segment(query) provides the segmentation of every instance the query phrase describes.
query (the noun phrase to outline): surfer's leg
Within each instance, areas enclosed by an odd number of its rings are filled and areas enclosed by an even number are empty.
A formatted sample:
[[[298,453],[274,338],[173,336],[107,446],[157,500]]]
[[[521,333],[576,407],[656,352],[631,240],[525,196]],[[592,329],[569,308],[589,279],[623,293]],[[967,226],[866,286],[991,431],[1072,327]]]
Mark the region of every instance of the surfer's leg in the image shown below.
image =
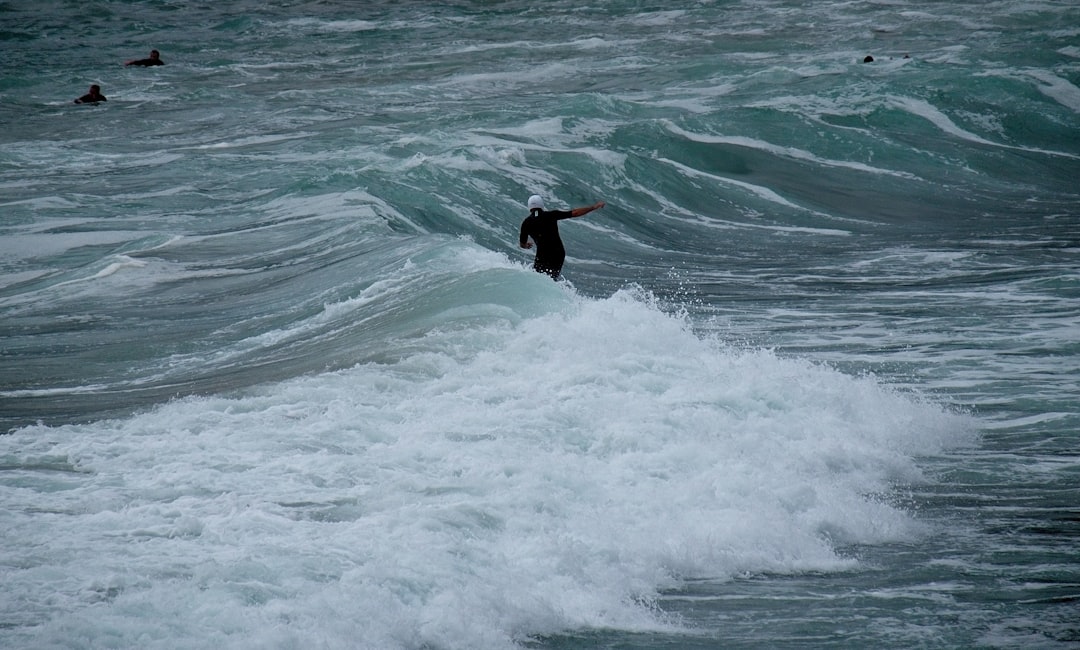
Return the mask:
[[[534,264],[534,270],[540,273],[543,273],[550,276],[555,280],[559,279],[562,264],[558,263],[535,261]]]

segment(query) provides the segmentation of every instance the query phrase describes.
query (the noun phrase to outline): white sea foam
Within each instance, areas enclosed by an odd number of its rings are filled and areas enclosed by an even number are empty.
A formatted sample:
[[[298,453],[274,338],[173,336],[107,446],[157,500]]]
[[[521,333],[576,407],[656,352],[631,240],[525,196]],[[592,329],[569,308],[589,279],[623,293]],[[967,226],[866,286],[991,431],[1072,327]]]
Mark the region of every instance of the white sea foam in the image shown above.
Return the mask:
[[[759,185],[706,173],[673,160],[660,158],[659,160],[679,170],[686,175],[711,179],[719,183],[734,186],[745,190],[764,200],[789,208],[819,214],[792,202],[770,189]],[[810,227],[768,225],[763,224],[743,224],[748,228],[759,228],[787,232],[803,232],[834,236],[844,236],[851,235],[848,231],[833,229]]]
[[[368,31],[379,28],[380,24],[375,21],[358,19],[354,20],[320,20],[312,18],[289,19],[288,24],[300,28],[306,32],[342,32],[347,33]]]
[[[1080,159],[1080,156],[1064,152],[1031,147],[1014,146],[991,141],[969,132],[959,127],[946,115],[927,101],[909,97],[894,96],[889,99],[890,103],[895,106],[927,120],[944,132],[955,137],[978,144],[1009,149],[1014,149],[1073,159]]]
[[[77,205],[69,199],[63,197],[53,196],[38,197],[8,202],[0,203],[0,207],[5,207],[24,206],[36,211],[43,210],[64,210],[73,208]],[[10,184],[4,184],[14,189],[22,184],[12,183]]]
[[[910,173],[890,170],[871,166],[863,163],[825,159],[804,150],[792,147],[778,146],[768,142],[743,136],[717,136],[694,133],[676,126],[669,121],[665,121],[665,125],[670,131],[693,141],[706,143],[723,144],[730,144],[763,151],[773,154],[795,159],[808,161],[825,166],[847,168],[870,173],[895,176],[912,179],[917,178]]]
[[[1001,145],[964,130],[959,127],[943,113],[929,102],[924,100],[910,97],[893,96],[889,100],[892,105],[923,118],[935,125],[944,132],[959,138],[980,144],[996,146]]]
[[[8,235],[0,239],[0,259],[45,258],[62,254],[66,251],[89,246],[103,246],[119,244],[139,237],[141,233],[125,231],[109,231],[105,232],[69,232]]]
[[[1026,74],[1040,82],[1037,86],[1039,91],[1075,112],[1080,113],[1080,88],[1063,78],[1044,70],[1026,70]]]
[[[312,133],[301,132],[296,133],[265,135],[244,137],[235,140],[225,141],[196,145],[190,148],[197,149],[229,149],[270,144],[309,137]]]
[[[33,427],[0,439],[0,455],[21,469],[23,489],[1,492],[8,544],[2,552],[9,567],[3,598],[22,601],[20,621],[38,621],[26,640],[45,645],[69,639],[159,646],[179,624],[191,643],[279,645],[292,639],[363,647],[508,647],[523,636],[578,628],[663,629],[671,624],[639,604],[683,578],[844,569],[854,562],[835,553],[833,543],[908,540],[922,533],[917,522],[884,498],[892,483],[922,480],[913,458],[961,442],[967,434],[963,419],[865,380],[761,351],[738,351],[693,335],[681,319],[664,315],[639,295],[621,293],[517,324],[428,333],[426,349],[393,366],[367,365],[266,387],[247,397],[187,399],[129,419],[56,429]],[[45,456],[64,471],[32,470]],[[523,277],[559,292],[552,283],[525,273]]]

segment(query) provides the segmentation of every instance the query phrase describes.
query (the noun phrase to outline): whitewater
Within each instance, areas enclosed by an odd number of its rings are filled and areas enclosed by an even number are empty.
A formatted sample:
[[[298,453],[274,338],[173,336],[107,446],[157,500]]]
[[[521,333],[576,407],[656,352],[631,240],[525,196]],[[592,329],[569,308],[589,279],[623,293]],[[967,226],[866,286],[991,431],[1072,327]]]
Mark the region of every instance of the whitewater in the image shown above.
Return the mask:
[[[1069,2],[696,2],[661,7],[634,2],[233,2],[0,2],[0,646],[14,648],[299,648],[557,650],[593,648],[1064,648],[1079,644],[1080,191],[1080,9]],[[560,225],[568,254],[562,283],[535,272],[516,238],[531,193],[560,210],[606,201],[606,208]],[[100,84],[106,103],[74,105],[90,84]],[[123,66],[154,48],[165,66]]]

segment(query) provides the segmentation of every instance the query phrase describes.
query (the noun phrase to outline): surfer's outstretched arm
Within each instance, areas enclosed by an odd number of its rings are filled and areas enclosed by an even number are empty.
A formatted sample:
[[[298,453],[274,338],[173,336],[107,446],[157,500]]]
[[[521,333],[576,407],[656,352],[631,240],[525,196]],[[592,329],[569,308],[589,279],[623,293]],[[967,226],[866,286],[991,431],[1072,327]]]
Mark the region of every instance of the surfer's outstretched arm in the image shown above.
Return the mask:
[[[571,209],[571,217],[578,217],[583,216],[593,211],[604,207],[606,202],[600,201],[592,205]]]

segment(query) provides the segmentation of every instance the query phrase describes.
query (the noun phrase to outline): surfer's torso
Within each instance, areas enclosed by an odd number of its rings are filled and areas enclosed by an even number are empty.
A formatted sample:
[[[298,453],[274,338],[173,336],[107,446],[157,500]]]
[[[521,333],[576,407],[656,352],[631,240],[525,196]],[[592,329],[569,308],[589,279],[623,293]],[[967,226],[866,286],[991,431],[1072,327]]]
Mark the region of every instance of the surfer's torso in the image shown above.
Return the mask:
[[[520,238],[523,245],[531,237],[536,246],[536,254],[533,268],[557,277],[565,259],[565,249],[559,233],[558,221],[572,217],[571,211],[539,211],[522,221]]]

